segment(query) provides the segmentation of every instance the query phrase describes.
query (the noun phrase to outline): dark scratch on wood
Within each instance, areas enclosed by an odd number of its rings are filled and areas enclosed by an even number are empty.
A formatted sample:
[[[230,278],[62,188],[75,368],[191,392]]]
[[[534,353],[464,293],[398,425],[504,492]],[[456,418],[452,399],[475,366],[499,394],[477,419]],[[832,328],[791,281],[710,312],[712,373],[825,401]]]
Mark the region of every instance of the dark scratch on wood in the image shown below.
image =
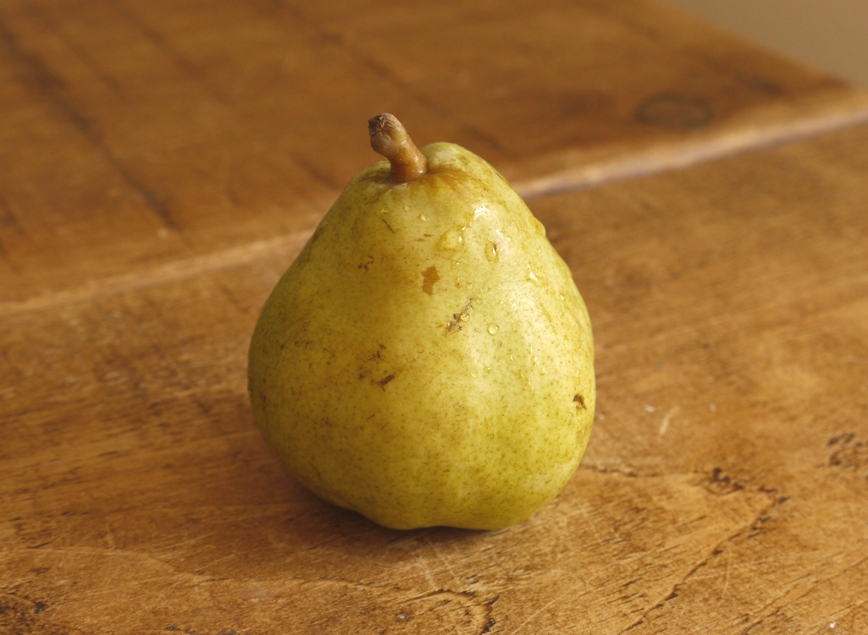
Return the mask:
[[[117,157],[107,146],[89,118],[77,109],[64,93],[66,86],[65,82],[55,75],[38,55],[25,50],[11,31],[0,19],[0,39],[27,72],[32,81],[30,85],[47,98],[86,139],[100,152],[107,162],[133,190],[137,192],[151,210],[158,215],[166,226],[173,229],[178,227],[165,200],[150,189],[125,165]]]
[[[663,598],[648,609],[634,622],[618,635],[622,635],[642,625],[649,615],[666,605],[666,603],[677,599],[680,588],[685,583],[699,570],[707,565],[716,553],[721,553],[724,545],[755,525],[758,520],[766,516],[770,510],[780,504],[776,496],[770,504],[761,509],[749,522],[716,544],[701,561],[691,568],[672,588]]]

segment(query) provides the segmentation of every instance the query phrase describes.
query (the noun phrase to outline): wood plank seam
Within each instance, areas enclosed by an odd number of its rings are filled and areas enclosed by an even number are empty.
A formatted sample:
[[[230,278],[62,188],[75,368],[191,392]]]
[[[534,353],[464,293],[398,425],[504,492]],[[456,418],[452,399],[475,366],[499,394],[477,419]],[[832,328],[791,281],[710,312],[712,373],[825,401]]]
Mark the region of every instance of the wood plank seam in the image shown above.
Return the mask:
[[[148,270],[132,272],[93,281],[78,287],[33,297],[23,301],[0,303],[0,318],[31,312],[38,313],[55,310],[60,307],[83,304],[102,297],[169,284],[250,263],[280,252],[297,254],[314,231],[310,229],[267,240],[258,241],[196,257],[174,260]]]
[[[867,107],[863,110],[847,110],[775,128],[753,134],[749,131],[732,135],[726,144],[700,143],[692,147],[679,145],[607,164],[589,165],[577,171],[527,182],[518,181],[514,187],[528,200],[567,191],[587,189],[618,181],[624,181],[723,159],[738,154],[757,151],[803,140],[868,122],[868,94],[864,94]],[[257,241],[195,257],[173,260],[151,269],[127,273],[91,281],[84,285],[37,296],[21,301],[0,302],[0,318],[31,312],[51,311],[63,306],[85,303],[99,297],[159,286],[257,261],[281,252],[294,256],[303,247],[314,228],[304,230],[265,240]]]
[[[841,101],[830,95],[836,102],[826,109],[825,98],[817,99],[819,103],[809,105],[808,110],[816,110],[811,115],[796,121],[777,121],[769,116],[779,108],[762,107],[769,112],[762,119],[771,119],[768,123],[759,122],[749,126],[734,126],[732,132],[722,135],[718,133],[711,138],[701,134],[692,139],[657,145],[625,155],[616,155],[607,160],[568,168],[545,176],[514,183],[517,190],[526,200],[574,190],[584,189],[612,182],[632,179],[672,170],[681,169],[743,153],[766,149],[861,125],[868,122],[868,92],[854,91],[852,96]]]

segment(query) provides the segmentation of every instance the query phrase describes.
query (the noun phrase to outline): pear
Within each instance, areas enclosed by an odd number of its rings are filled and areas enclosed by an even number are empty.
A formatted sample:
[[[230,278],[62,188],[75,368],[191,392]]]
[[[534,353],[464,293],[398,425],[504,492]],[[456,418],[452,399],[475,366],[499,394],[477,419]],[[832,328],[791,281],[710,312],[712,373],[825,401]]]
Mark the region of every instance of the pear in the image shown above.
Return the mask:
[[[437,525],[496,530],[527,519],[556,496],[579,465],[590,435],[595,405],[592,332],[587,310],[567,267],[547,240],[544,229],[512,187],[492,166],[468,150],[450,143],[433,143],[418,150],[396,118],[386,113],[369,121],[372,147],[386,158],[361,171],[348,185],[268,298],[254,331],[249,352],[249,392],[255,421],[266,441],[301,484],[326,501],[356,511],[387,528],[406,529]]]

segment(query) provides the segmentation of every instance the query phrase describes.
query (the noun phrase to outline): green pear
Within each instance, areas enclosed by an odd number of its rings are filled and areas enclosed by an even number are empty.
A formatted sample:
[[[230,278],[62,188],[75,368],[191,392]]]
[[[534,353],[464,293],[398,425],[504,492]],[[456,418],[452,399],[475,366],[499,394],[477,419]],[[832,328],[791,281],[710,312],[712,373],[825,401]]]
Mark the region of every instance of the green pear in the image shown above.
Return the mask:
[[[358,512],[386,527],[404,529],[438,525],[478,529],[502,528],[528,518],[556,496],[577,468],[589,439],[595,404],[592,332],[587,310],[568,269],[546,238],[544,228],[504,178],[483,159],[455,144],[435,143],[418,150],[395,117],[381,114],[369,123],[372,147],[388,158],[366,168],[350,182],[268,298],[253,334],[249,354],[249,390],[255,421],[269,445],[301,484],[326,501]]]

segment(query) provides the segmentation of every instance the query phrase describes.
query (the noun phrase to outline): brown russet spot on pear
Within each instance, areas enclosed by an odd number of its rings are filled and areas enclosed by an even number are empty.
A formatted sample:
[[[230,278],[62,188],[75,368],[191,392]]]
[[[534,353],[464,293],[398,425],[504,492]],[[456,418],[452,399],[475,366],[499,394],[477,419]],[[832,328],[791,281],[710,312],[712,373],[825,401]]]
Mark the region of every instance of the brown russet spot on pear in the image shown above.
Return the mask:
[[[423,279],[422,290],[429,295],[433,295],[433,287],[436,282],[440,280],[437,270],[435,266],[430,266],[422,273]]]
[[[478,529],[499,529],[528,518],[557,495],[579,464],[591,432],[595,403],[594,352],[589,316],[568,268],[545,237],[545,230],[504,178],[484,160],[458,145],[437,142],[418,149],[395,117],[384,114],[369,121],[372,147],[387,158],[362,170],[347,186],[265,303],[250,343],[248,375],[254,419],[269,446],[301,484],[328,502],[356,511],[385,526],[402,529],[439,525]]]

